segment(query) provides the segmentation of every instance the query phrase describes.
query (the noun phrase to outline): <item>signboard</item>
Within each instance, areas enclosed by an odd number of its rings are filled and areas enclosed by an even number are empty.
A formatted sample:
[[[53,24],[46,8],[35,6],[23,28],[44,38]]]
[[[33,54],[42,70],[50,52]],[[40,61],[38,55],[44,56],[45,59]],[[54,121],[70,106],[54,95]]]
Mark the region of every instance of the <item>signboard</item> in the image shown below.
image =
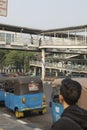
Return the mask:
[[[8,0],[0,0],[0,16],[7,16],[7,10]]]

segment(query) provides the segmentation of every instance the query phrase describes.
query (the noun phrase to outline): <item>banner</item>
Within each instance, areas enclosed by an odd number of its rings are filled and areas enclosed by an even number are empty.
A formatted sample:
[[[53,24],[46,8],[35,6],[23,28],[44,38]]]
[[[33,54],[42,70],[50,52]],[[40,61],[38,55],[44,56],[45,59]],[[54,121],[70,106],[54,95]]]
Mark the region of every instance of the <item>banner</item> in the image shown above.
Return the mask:
[[[7,10],[8,4],[8,0],[0,0],[0,16],[5,16],[6,18],[7,14]]]

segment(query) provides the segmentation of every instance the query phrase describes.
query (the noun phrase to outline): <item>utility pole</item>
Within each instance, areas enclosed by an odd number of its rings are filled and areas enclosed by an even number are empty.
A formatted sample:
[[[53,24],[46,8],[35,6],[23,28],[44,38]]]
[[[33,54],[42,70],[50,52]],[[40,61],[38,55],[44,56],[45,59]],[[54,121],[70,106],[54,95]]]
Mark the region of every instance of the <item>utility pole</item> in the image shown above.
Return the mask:
[[[42,49],[42,58],[41,56],[42,60],[42,79],[44,82],[45,76],[45,49]]]

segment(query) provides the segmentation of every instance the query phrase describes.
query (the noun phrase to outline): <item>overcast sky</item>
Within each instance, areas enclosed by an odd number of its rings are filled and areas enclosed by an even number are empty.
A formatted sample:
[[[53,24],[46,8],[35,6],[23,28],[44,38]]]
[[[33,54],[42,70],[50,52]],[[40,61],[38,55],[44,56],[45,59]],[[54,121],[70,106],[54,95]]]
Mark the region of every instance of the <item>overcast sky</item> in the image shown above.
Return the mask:
[[[87,24],[87,0],[8,0],[8,12],[7,17],[0,16],[0,23],[9,24],[14,25],[27,27],[31,28],[42,29],[49,29],[60,28],[74,26],[82,25]]]

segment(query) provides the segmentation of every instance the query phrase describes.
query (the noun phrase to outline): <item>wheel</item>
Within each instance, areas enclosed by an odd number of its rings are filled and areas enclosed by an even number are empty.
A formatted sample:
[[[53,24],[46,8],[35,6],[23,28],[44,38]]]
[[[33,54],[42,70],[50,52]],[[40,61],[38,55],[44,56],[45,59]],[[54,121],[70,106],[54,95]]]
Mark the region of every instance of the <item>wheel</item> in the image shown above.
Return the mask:
[[[42,109],[44,110],[39,111],[39,114],[42,115],[46,112],[46,108]]]
[[[43,115],[43,111],[39,111],[39,114],[42,115]]]
[[[15,114],[16,118],[19,118],[19,114],[18,109],[15,109]]]
[[[15,115],[17,119],[21,117],[24,117],[24,113],[23,112],[19,112],[18,109],[15,109]]]

